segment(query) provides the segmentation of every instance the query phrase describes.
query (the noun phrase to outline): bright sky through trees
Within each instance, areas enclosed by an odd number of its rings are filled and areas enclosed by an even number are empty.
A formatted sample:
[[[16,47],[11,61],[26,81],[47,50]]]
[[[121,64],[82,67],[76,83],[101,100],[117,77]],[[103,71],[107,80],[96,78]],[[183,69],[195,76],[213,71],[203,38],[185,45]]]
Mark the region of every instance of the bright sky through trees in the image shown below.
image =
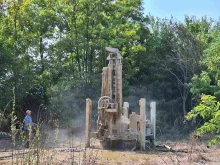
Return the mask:
[[[192,15],[197,17],[195,18],[200,18],[205,15],[209,18],[210,17],[211,17],[216,20],[220,17],[220,0],[144,0],[144,13],[146,14],[150,13],[151,15],[156,16],[160,18],[171,18],[171,15],[176,19],[180,21],[184,20],[185,15],[192,16]]]

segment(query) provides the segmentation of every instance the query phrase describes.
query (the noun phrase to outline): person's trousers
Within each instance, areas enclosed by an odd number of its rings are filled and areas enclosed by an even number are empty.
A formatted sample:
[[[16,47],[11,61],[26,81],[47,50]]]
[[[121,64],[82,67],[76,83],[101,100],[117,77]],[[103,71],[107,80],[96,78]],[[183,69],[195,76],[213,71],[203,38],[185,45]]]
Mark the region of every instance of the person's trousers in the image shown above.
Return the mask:
[[[25,134],[26,142],[25,147],[28,148],[29,148],[29,139],[30,141],[29,136],[29,131],[28,130],[24,130]]]

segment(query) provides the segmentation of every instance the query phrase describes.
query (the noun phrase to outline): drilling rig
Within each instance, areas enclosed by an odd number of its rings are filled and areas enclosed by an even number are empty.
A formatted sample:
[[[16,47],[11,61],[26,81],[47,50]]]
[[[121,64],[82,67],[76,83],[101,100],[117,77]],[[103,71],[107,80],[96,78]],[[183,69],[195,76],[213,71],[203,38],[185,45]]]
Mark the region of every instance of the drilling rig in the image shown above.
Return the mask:
[[[109,54],[107,60],[109,61],[108,66],[103,68],[102,75],[102,81],[101,96],[98,101],[98,109],[97,130],[94,132],[91,131],[92,111],[92,100],[88,98],[86,100],[86,128],[85,132],[86,142],[86,147],[90,147],[90,139],[93,138],[99,139],[104,149],[105,148],[111,148],[113,143],[117,141],[133,142],[135,148],[139,147],[145,151],[146,143],[150,143],[152,144],[154,143],[156,132],[156,102],[151,102],[150,107],[149,114],[147,114],[147,105],[145,97],[139,100],[140,109],[139,114],[133,112],[129,114],[129,102],[122,102],[122,62],[121,64],[122,57],[118,49],[114,48],[106,47],[106,50]]]

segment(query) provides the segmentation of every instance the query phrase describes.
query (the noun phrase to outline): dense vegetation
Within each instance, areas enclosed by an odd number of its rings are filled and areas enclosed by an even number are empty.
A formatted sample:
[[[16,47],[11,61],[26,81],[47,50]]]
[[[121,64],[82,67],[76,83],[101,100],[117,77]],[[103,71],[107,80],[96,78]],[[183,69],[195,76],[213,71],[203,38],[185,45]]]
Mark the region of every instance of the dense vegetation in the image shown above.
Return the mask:
[[[132,111],[138,111],[138,98],[145,97],[149,101],[153,100],[157,101],[157,124],[161,134],[176,131],[179,135],[188,133],[199,123],[209,125],[204,129],[200,129],[201,133],[219,131],[220,116],[219,111],[220,89],[220,27],[218,21],[206,18],[198,19],[194,17],[186,17],[184,22],[180,22],[173,19],[160,19],[150,15],[143,15],[142,0],[31,0],[7,0],[0,3],[0,117],[0,127],[4,130],[8,128],[10,121],[9,115],[12,111],[13,102],[15,102],[15,111],[21,122],[26,109],[31,109],[35,117],[40,113],[45,121],[51,118],[61,119],[61,124],[69,124],[84,116],[85,108],[85,99],[89,97],[95,101],[100,96],[101,75],[102,67],[107,65],[105,46],[119,48],[123,57],[123,85],[124,101],[130,101]],[[201,116],[194,122],[183,122],[186,114],[193,109],[188,115],[187,119]]]

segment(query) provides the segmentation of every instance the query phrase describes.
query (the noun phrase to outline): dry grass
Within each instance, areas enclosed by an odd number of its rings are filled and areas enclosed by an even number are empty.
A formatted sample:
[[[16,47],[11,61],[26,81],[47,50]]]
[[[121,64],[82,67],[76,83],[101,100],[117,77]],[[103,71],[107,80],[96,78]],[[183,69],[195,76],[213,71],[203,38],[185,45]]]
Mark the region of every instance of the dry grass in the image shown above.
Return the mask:
[[[48,147],[43,147],[28,149],[21,149],[13,151],[13,160],[11,156],[12,154],[12,148],[3,147],[4,144],[10,146],[11,141],[0,141],[0,164],[9,165],[13,164],[20,165],[26,164],[53,165],[198,165],[202,164],[211,165],[220,165],[220,148],[216,147],[212,148],[207,148],[206,145],[197,141],[191,140],[187,142],[166,142],[172,149],[177,150],[183,150],[188,151],[188,153],[178,152],[161,152],[153,150],[143,152],[121,151],[103,150],[99,149],[98,141],[92,139],[92,145],[93,147],[85,149],[83,144],[84,139],[82,135],[77,137],[73,136],[67,136],[68,131],[64,130],[60,130],[58,134],[57,140],[54,141],[53,138],[49,139]],[[47,133],[53,135],[55,131],[52,131]]]

